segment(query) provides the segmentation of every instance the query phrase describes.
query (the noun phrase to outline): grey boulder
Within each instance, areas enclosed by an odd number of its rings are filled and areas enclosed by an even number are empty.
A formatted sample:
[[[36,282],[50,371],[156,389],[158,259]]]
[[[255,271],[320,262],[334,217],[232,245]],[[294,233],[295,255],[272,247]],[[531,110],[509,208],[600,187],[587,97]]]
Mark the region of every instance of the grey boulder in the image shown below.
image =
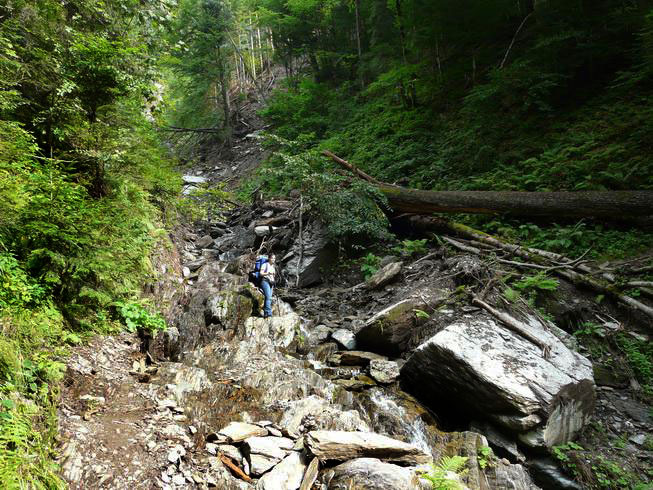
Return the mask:
[[[414,470],[387,463],[374,458],[358,458],[336,466],[325,475],[325,480],[328,480],[328,490],[348,490],[354,488],[358,490],[409,490],[422,488]]]
[[[480,317],[457,322],[445,328],[419,346],[402,368],[401,374],[407,385],[418,397],[433,396],[456,401],[463,408],[489,418],[510,430],[521,432],[520,438],[525,444],[536,447],[549,447],[569,441],[589,420],[594,409],[595,397],[591,363],[581,355],[569,349],[551,331],[543,329],[533,318],[529,320],[530,333],[550,346],[550,354],[546,359],[542,354],[541,349],[529,341],[496,323],[493,319]]]
[[[338,329],[331,334],[331,338],[335,340],[343,347],[348,350],[354,350],[356,347],[356,340],[355,336],[351,331],[344,329]]]
[[[367,289],[379,289],[394,280],[400,273],[403,266],[403,262],[393,262],[383,267],[365,282]]]

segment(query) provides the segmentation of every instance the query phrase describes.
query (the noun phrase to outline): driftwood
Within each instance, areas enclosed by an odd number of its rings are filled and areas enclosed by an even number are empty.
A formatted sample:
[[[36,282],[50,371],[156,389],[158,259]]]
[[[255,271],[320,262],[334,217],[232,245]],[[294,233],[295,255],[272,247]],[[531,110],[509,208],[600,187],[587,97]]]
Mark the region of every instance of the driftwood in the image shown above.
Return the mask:
[[[614,276],[599,270],[593,270],[578,259],[571,259],[555,253],[520,246],[503,242],[482,232],[461,224],[434,217],[412,215],[408,216],[401,216],[402,226],[409,227],[414,231],[447,233],[468,239],[469,243],[478,242],[526,260],[528,262],[507,261],[511,265],[549,271],[575,284],[583,286],[616,299],[620,303],[640,312],[653,319],[653,308],[644,303],[621,292]],[[492,252],[473,247],[466,252],[486,255]],[[640,290],[648,296],[650,289],[644,288]],[[602,277],[599,279],[595,278],[594,274]],[[500,263],[506,259],[498,259]],[[460,245],[464,245],[455,240]]]
[[[407,188],[382,182],[367,174],[350,163],[325,150],[323,154],[354,174],[376,186],[387,199],[394,212],[426,214],[442,212],[447,213],[465,213],[502,214],[518,216],[567,218],[572,217],[590,217],[617,220],[632,219],[636,221],[653,216],[653,191],[590,191],[568,192],[523,192],[501,191],[430,191]]]
[[[598,292],[612,297],[621,303],[643,313],[653,319],[653,308],[635,299],[621,293],[615,285],[605,283],[586,274],[582,274],[572,269],[573,261],[557,254],[545,253],[541,250],[531,249],[505,243],[495,238],[466,226],[455,223],[448,223],[447,228],[451,231],[475,240],[490,244],[538,265],[542,265],[542,259],[554,257],[562,260],[563,264],[558,263],[548,269],[573,283],[588,287]],[[585,271],[589,268],[583,265],[578,266]],[[441,226],[447,222],[440,221],[439,225]],[[568,262],[567,266],[563,262]]]
[[[269,201],[263,201],[259,203],[260,208],[276,211],[287,211],[291,209],[293,205],[293,202],[288,200],[273,200]]]
[[[267,219],[259,220],[255,222],[255,226],[278,226],[285,225],[291,222],[293,220],[290,216],[283,215],[275,216]]]
[[[174,132],[191,133],[197,133],[214,134],[222,132],[215,128],[185,128],[179,127],[171,126],[169,127],[159,128],[164,131]]]
[[[233,462],[228,457],[223,454],[220,454],[220,461],[226,466],[230,469],[239,477],[243,480],[247,482],[251,482],[252,480],[248,475],[244,473],[244,471]]]

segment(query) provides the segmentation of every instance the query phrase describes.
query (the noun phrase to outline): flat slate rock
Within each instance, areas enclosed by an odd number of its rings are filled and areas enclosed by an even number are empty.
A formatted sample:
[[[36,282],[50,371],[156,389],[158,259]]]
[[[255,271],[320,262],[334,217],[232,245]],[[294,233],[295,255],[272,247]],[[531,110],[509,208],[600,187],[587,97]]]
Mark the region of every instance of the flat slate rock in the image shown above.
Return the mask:
[[[400,273],[403,266],[403,262],[393,262],[383,267],[379,270],[371,277],[366,282],[366,287],[373,290],[381,288],[395,279]]]
[[[371,360],[387,360],[387,357],[377,354],[371,352],[357,351],[347,351],[339,354],[339,362],[341,365],[356,366],[367,366]]]
[[[218,437],[222,436],[230,443],[241,442],[249,438],[266,436],[269,432],[265,429],[256,425],[242,422],[232,422],[218,432]]]
[[[369,432],[327,431],[320,430],[307,433],[305,437],[305,445],[313,455],[322,460],[330,460],[343,461],[356,458],[377,458],[382,460],[412,464],[419,464],[431,462],[432,457],[413,445],[380,434]]]

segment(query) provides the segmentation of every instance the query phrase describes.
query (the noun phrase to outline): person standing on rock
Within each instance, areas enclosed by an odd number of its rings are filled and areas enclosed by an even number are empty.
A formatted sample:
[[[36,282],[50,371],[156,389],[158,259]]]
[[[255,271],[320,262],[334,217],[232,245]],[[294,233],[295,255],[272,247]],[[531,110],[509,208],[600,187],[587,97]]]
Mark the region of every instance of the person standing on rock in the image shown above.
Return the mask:
[[[275,283],[276,267],[275,268],[276,258],[274,254],[270,254],[267,262],[261,266],[260,276],[261,274],[261,288],[265,297],[264,306],[264,318],[272,317],[272,296]]]

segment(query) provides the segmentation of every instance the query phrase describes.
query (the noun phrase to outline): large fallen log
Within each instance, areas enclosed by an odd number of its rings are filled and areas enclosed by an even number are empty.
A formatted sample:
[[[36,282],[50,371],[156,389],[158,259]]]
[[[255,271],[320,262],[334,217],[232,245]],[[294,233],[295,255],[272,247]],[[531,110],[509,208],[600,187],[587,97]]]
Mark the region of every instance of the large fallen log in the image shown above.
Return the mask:
[[[639,219],[653,216],[653,191],[589,191],[567,192],[524,192],[502,191],[430,191],[407,188],[382,182],[370,176],[350,163],[325,150],[323,154],[359,177],[375,185],[386,197],[394,212],[427,214],[439,212],[450,213],[466,213],[499,214],[535,217],[579,218],[586,217],[618,220]]]

